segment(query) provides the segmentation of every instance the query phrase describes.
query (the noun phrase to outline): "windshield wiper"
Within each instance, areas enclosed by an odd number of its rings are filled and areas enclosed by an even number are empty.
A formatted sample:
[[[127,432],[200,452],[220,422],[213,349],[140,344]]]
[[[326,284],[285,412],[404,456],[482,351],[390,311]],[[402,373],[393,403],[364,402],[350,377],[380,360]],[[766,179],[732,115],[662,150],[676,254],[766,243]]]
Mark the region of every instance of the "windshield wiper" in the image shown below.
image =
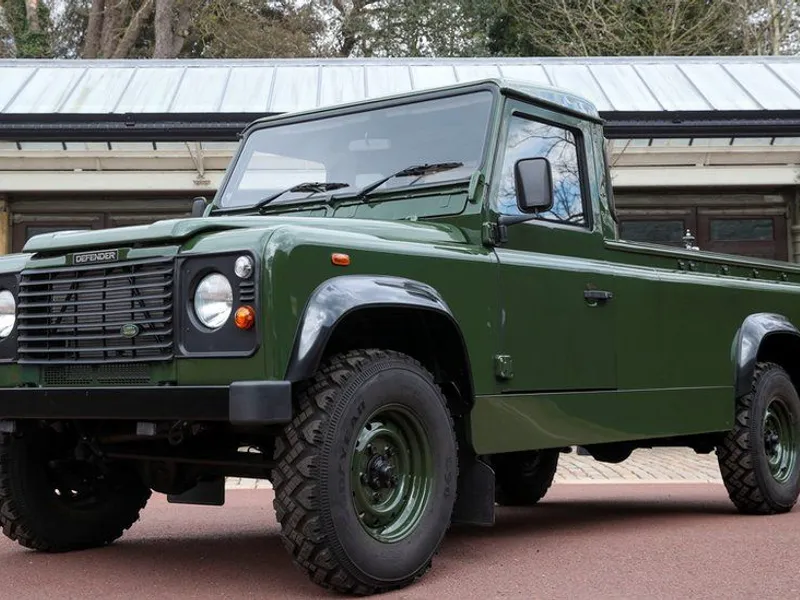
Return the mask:
[[[304,182],[275,193],[262,199],[254,205],[241,205],[216,207],[212,208],[212,213],[232,213],[249,212],[253,210],[260,209],[279,197],[290,192],[296,192],[309,191],[312,195],[326,191],[349,187],[351,184],[336,182]]]
[[[412,176],[416,175],[421,176],[433,173],[454,169],[463,166],[463,162],[443,162],[439,163],[415,165],[403,169],[366,185],[358,191],[354,198],[358,199],[362,199],[368,194],[388,181],[397,177]]]
[[[252,209],[261,209],[273,201],[287,193],[292,192],[310,192],[313,194],[347,187],[351,184],[338,182],[304,182],[280,191],[279,191],[264,198],[249,208]]]

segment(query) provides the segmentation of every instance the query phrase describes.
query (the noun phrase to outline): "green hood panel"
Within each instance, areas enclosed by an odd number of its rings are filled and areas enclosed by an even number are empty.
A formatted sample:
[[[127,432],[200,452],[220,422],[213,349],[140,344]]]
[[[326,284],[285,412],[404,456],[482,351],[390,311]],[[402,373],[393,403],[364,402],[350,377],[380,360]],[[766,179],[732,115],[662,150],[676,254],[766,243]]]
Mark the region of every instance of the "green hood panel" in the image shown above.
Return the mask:
[[[23,251],[28,253],[47,252],[64,252],[90,248],[115,247],[137,244],[149,244],[175,242],[188,239],[198,234],[229,229],[236,226],[228,225],[220,219],[175,219],[158,221],[149,225],[133,226],[90,231],[65,231],[38,235],[33,237],[25,244]]]
[[[450,225],[421,222],[321,217],[306,217],[272,215],[268,216],[216,217],[162,220],[149,225],[114,228],[91,231],[65,231],[33,236],[22,249],[26,253],[50,253],[69,252],[87,249],[123,247],[138,244],[150,245],[183,242],[200,235],[242,229],[253,229],[270,230],[280,226],[293,225],[365,234],[388,240],[424,242],[429,243],[466,243],[467,239],[458,228]]]

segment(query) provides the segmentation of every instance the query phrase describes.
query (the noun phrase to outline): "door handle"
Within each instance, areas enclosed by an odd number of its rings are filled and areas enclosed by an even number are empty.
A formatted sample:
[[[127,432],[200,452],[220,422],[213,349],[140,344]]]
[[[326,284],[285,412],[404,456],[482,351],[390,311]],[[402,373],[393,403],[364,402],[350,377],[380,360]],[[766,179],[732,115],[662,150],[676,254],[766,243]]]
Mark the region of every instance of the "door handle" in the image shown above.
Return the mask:
[[[611,300],[613,297],[613,293],[608,291],[596,290],[584,290],[584,299],[595,302],[605,302]]]

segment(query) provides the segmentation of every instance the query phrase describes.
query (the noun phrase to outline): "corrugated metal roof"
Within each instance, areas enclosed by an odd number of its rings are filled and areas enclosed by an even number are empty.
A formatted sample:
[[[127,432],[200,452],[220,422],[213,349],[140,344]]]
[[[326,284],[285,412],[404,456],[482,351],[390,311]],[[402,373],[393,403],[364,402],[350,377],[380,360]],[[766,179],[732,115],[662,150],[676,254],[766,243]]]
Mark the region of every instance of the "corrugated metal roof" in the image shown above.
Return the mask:
[[[800,110],[800,57],[673,57],[665,58],[637,57],[633,58],[533,58],[262,60],[129,60],[95,61],[0,60],[0,114],[109,114],[142,113],[176,114],[273,113],[300,110],[497,76],[557,87],[587,98],[602,112]]]

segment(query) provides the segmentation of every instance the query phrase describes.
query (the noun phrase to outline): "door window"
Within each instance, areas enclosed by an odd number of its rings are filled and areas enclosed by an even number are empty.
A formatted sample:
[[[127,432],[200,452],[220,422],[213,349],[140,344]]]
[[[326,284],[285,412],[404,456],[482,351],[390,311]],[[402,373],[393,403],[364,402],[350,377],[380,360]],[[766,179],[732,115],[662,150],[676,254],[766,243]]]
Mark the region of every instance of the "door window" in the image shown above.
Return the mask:
[[[514,167],[517,161],[524,158],[546,158],[550,165],[552,181],[553,205],[550,210],[539,213],[537,218],[541,220],[576,226],[587,226],[581,182],[577,135],[565,128],[517,116],[513,116],[510,121],[498,195],[498,211],[504,214],[522,214],[517,206]]]

